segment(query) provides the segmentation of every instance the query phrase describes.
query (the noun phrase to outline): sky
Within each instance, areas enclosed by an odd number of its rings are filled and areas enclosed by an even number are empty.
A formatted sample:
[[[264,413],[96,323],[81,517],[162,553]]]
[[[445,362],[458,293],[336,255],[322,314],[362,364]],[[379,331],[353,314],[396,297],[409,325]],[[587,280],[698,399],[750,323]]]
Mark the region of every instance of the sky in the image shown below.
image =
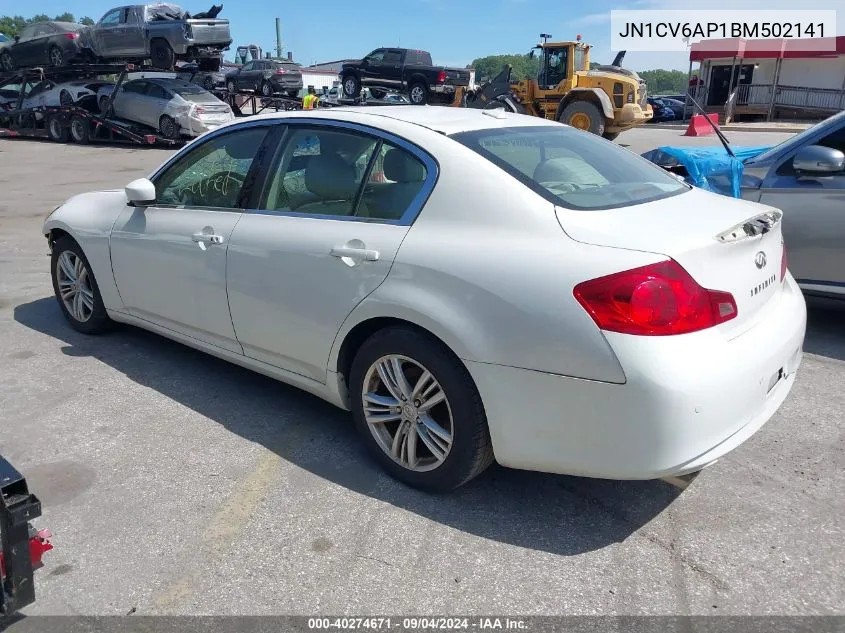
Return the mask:
[[[304,65],[347,58],[359,58],[379,46],[397,46],[429,50],[437,64],[464,67],[476,58],[496,54],[528,52],[538,41],[540,32],[550,33],[554,40],[569,40],[581,33],[585,42],[593,45],[591,61],[610,64],[616,52],[610,49],[610,10],[615,9],[678,9],[691,8],[796,9],[796,0],[709,0],[703,5],[686,0],[600,0],[539,3],[533,0],[356,0],[308,0],[292,2],[261,0],[222,0],[224,7],[220,16],[230,20],[234,43],[226,58],[232,59],[236,45],[259,44],[265,52],[275,50],[275,17],[281,17],[283,52],[292,51],[295,60]],[[112,0],[31,0],[25,5],[32,15],[43,13],[53,16],[69,10],[77,19],[87,15],[97,20],[108,10],[120,4]],[[623,66],[639,71],[659,68],[688,70],[688,55],[683,52],[631,52],[627,53]],[[842,0],[807,0],[800,6],[807,9],[841,9]],[[182,6],[193,13],[208,10],[213,0],[183,1]],[[838,12],[838,32],[845,35],[845,12],[845,7]],[[0,14],[5,13],[4,6],[13,5],[12,0],[0,0]],[[23,5],[13,2],[17,12]]]

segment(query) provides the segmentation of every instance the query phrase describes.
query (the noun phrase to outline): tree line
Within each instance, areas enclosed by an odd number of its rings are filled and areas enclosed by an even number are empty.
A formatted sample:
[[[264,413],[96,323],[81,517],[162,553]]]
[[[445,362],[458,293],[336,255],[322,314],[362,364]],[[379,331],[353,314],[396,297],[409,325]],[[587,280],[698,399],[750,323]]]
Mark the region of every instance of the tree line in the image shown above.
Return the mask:
[[[487,56],[475,59],[469,67],[476,69],[476,81],[480,83],[491,79],[500,73],[506,65],[512,66],[512,79],[517,80],[537,78],[540,68],[541,58],[536,56],[532,58],[525,54],[504,54]],[[653,70],[637,71],[640,77],[646,82],[649,94],[682,94],[686,92],[688,83],[687,73],[677,70],[657,69]],[[590,68],[601,65],[591,61]]]
[[[45,14],[40,14],[36,15],[31,18],[25,18],[19,15],[13,16],[0,16],[0,33],[6,36],[10,39],[19,34],[23,28],[30,24],[47,21],[70,22],[76,22],[74,15],[68,12],[52,17]],[[79,24],[92,25],[95,23],[91,17],[85,16],[79,20]]]

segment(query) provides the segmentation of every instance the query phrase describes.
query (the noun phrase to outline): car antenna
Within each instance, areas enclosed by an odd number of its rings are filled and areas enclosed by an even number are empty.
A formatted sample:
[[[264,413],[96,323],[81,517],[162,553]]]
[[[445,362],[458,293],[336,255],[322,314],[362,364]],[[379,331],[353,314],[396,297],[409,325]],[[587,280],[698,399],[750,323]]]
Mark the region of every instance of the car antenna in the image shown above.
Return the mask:
[[[687,96],[696,108],[703,114],[705,119],[710,125],[718,136],[726,151],[730,156],[736,158],[735,154],[731,148],[729,142],[725,136],[713,122],[707,114],[702,106],[688,92]]]

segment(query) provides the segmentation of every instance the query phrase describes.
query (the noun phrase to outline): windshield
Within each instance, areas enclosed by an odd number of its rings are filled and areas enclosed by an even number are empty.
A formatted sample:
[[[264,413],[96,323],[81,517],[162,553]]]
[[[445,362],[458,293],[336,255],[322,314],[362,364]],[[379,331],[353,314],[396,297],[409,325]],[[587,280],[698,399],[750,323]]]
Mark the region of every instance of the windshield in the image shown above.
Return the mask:
[[[617,208],[662,199],[691,189],[659,167],[625,149],[590,134],[564,126],[532,126],[481,130],[456,134],[452,138],[475,151],[554,204],[573,209],[593,210]]]
[[[10,39],[5,36],[6,35],[0,34],[0,42],[8,42],[9,40]]]
[[[743,162],[747,164],[765,161],[777,155],[782,151],[795,147],[800,147],[808,137],[812,136],[819,132],[822,127],[828,128],[832,128],[841,123],[845,117],[845,111],[842,111],[792,137],[785,141],[756,156],[747,159]]]

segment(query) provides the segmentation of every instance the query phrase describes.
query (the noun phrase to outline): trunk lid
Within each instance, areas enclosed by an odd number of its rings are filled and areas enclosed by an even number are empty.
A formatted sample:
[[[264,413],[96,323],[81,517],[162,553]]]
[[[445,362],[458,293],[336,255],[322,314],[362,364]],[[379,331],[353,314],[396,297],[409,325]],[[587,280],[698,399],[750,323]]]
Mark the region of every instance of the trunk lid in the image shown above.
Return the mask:
[[[219,44],[230,43],[232,39],[230,33],[229,19],[190,19],[186,21],[190,26],[192,37],[192,41],[196,44]]]
[[[780,295],[782,289],[781,268],[783,249],[780,211],[768,206],[717,195],[697,189],[654,202],[607,210],[578,211],[556,207],[558,221],[565,232],[576,241],[603,246],[649,252],[670,257],[676,261],[704,288],[732,293],[737,305],[738,316],[719,327],[738,332],[754,322],[754,316]]]

